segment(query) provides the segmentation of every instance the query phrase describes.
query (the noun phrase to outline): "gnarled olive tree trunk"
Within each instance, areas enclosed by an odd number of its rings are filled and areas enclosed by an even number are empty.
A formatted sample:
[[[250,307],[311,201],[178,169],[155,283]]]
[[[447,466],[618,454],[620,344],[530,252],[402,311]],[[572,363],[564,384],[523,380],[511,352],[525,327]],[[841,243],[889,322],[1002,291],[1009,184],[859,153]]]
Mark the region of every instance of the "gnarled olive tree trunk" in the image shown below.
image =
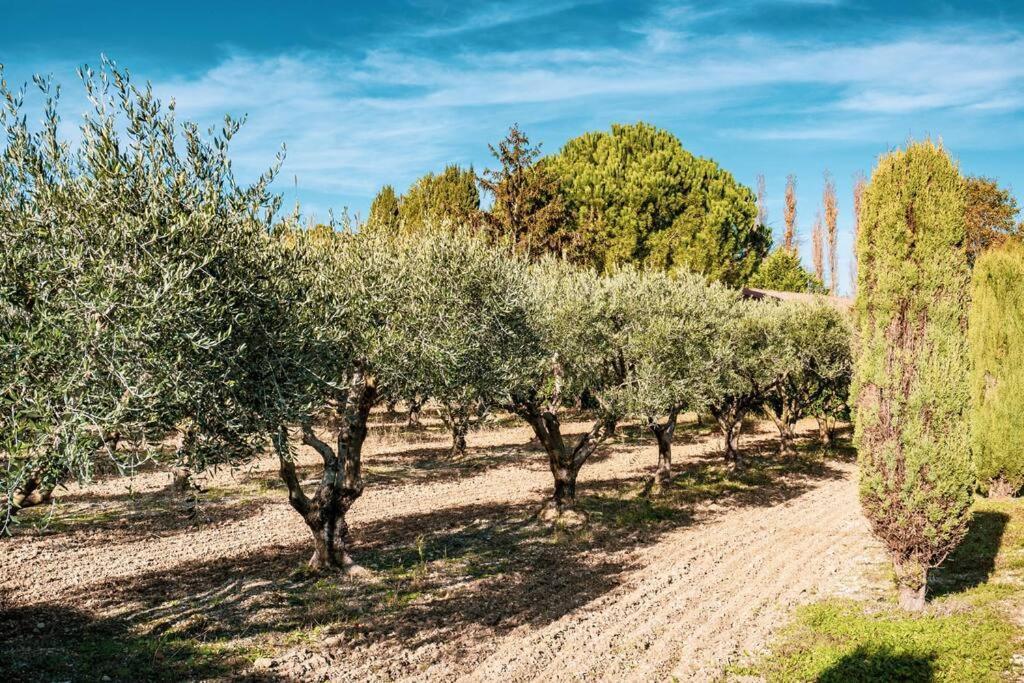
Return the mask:
[[[791,454],[795,452],[794,443],[796,436],[795,425],[800,416],[800,408],[797,401],[792,398],[788,391],[782,388],[776,388],[772,400],[766,401],[764,405],[764,411],[779,430],[779,453],[784,454]]]
[[[446,405],[442,413],[442,419],[452,435],[451,457],[460,458],[465,456],[467,447],[466,438],[469,430],[470,422],[469,410],[464,406]]]
[[[340,415],[336,447],[332,448],[315,434],[308,423],[301,426],[303,443],[313,448],[321,457],[323,465],[322,475],[312,496],[308,496],[303,490],[287,445],[287,430],[282,426],[275,440],[280,462],[280,473],[288,488],[290,505],[303,517],[312,534],[314,552],[309,562],[310,567],[319,570],[338,570],[347,574],[361,570],[347,553],[348,527],[345,516],[351,506],[364,490],[361,472],[361,450],[367,434],[367,419],[376,398],[376,385],[374,379],[357,372],[351,383],[346,401],[339,409]]]
[[[587,460],[610,435],[614,428],[611,420],[597,419],[591,429],[573,442],[567,440],[561,433],[559,418],[552,409],[543,407],[533,401],[525,401],[514,405],[515,412],[529,423],[548,456],[549,464],[554,480],[552,497],[545,509],[559,516],[568,511],[574,511],[576,504],[576,485],[579,471]]]
[[[724,402],[720,405],[711,407],[709,411],[718,424],[723,436],[723,448],[725,460],[734,466],[739,466],[741,462],[737,444],[745,411],[739,402],[730,400]]]
[[[679,409],[677,408],[669,412],[665,423],[659,423],[656,418],[652,416],[648,418],[648,428],[655,436],[658,446],[658,462],[656,471],[645,486],[645,495],[653,490],[656,492],[664,490],[670,483],[672,462],[671,450]]]

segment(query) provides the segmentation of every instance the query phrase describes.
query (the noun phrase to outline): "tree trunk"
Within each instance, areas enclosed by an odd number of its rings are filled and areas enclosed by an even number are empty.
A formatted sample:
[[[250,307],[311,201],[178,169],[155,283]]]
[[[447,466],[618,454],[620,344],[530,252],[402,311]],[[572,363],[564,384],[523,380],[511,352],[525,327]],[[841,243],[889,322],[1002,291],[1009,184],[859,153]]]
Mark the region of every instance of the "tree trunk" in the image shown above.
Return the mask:
[[[54,483],[44,483],[41,477],[37,475],[30,475],[21,487],[15,489],[10,502],[10,512],[12,516],[22,509],[48,503],[52,500],[52,494],[56,487]]]
[[[552,463],[552,471],[554,479],[554,485],[552,503],[559,514],[576,507],[576,485],[579,468],[570,466],[564,467]]]
[[[457,415],[453,417],[451,424],[452,437],[453,439],[451,453],[452,458],[461,458],[465,456],[467,447],[467,443],[466,438],[468,430],[469,424],[468,416]]]
[[[393,399],[387,401],[386,405],[387,415],[393,418],[397,413],[397,400]]]
[[[911,612],[919,612],[925,609],[926,601],[927,579],[928,569],[914,562],[908,562],[903,564],[896,562],[894,567],[898,592],[898,601],[901,609]]]
[[[408,419],[407,426],[411,428],[420,427],[420,417],[421,403],[414,399],[409,401],[408,406]]]
[[[671,481],[671,471],[672,463],[671,448],[679,410],[672,410],[664,424],[659,424],[656,419],[652,417],[648,419],[648,427],[655,436],[658,447],[658,461],[656,471],[645,487],[645,494],[652,491],[661,492],[668,487]]]
[[[740,457],[737,445],[737,440],[740,430],[741,424],[741,420],[736,411],[731,409],[716,410],[711,413],[717,422],[722,433],[723,441],[723,449],[725,460],[737,468],[740,464]]]
[[[576,484],[579,471],[593,452],[607,439],[614,424],[612,420],[602,419],[596,421],[589,432],[580,437],[574,445],[567,444],[560,431],[560,423],[553,410],[543,409],[535,402],[528,401],[515,404],[515,411],[528,422],[547,453],[554,482],[552,497],[541,512],[541,516],[561,519],[568,513],[573,513],[571,521],[582,521],[581,516],[574,513],[576,505]]]
[[[825,416],[817,416],[818,430],[818,435],[820,443],[826,448],[830,448],[832,446],[833,438],[833,428],[829,417]]]
[[[308,564],[312,569],[339,571],[346,574],[365,573],[352,559],[347,552],[348,537],[347,512],[364,490],[361,475],[361,450],[367,434],[366,423],[376,396],[376,386],[373,378],[364,376],[362,372],[356,372],[353,377],[346,402],[339,409],[341,417],[335,450],[317,437],[310,424],[302,424],[302,440],[322,457],[323,465],[322,475],[313,495],[308,498],[300,483],[288,443],[287,429],[281,426],[275,439],[275,446],[279,455],[280,473],[288,488],[290,505],[302,516],[311,532],[314,552]]]
[[[784,401],[780,407],[773,406],[766,403],[764,406],[764,411],[776,426],[779,433],[779,454],[788,455],[794,453],[793,441],[795,440],[794,417],[794,413]]]

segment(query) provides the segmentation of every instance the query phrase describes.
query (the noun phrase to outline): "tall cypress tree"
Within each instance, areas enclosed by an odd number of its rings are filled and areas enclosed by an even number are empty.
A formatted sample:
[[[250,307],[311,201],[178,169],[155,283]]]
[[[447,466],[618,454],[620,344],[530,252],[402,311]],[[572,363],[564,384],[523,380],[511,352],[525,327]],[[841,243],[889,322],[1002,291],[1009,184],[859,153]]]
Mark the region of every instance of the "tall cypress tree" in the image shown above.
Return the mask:
[[[885,543],[892,557],[902,608],[923,610],[928,570],[938,565],[961,541],[968,527],[974,479],[969,450],[967,316],[969,274],[965,249],[964,186],[958,170],[940,146],[926,141],[882,157],[864,194],[857,248],[860,267],[856,308],[859,352],[855,371],[856,427],[862,505],[876,535]]]
[[[969,337],[972,360],[971,394],[972,402],[972,449],[980,487],[990,495],[1012,495],[1024,488],[1024,445],[1020,438],[1024,423],[1024,297],[1024,245],[1011,241],[983,253],[974,265]]]

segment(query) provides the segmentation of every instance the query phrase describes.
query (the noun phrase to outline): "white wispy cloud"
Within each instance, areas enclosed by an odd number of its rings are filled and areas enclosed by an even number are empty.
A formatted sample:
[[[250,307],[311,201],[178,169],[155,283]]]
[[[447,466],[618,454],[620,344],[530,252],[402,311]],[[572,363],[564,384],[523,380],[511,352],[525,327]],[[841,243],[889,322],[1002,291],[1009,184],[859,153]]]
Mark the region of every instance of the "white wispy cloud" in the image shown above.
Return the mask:
[[[284,177],[297,176],[301,187],[363,202],[386,181],[402,187],[420,174],[446,163],[484,158],[486,141],[497,139],[509,124],[564,120],[611,122],[646,111],[672,111],[675,116],[708,115],[709,104],[756,110],[775,89],[786,88],[785,109],[773,98],[771,122],[733,132],[739,138],[769,140],[856,140],[880,133],[891,119],[943,109],[964,113],[965,120],[1019,110],[1024,102],[1013,95],[1024,83],[1024,36],[965,29],[927,32],[841,46],[810,42],[788,42],[761,35],[699,36],[688,31],[689,17],[681,15],[631,45],[456,53],[433,57],[392,42],[358,55],[305,52],[276,57],[234,53],[199,76],[167,79],[154,83],[159,92],[174,96],[184,117],[213,122],[225,113],[248,114],[248,124],[235,148],[239,167],[255,171],[266,165],[280,142],[289,146]],[[506,19],[497,9],[495,14],[480,13],[451,29],[491,26]],[[562,141],[548,141],[548,150]]]

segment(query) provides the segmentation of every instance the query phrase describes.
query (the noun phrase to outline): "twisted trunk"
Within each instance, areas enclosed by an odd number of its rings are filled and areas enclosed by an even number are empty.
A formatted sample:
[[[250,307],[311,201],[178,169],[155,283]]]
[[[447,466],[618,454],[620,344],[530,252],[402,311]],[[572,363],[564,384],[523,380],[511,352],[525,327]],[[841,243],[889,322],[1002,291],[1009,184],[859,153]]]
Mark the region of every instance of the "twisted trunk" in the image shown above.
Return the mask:
[[[366,422],[376,397],[376,386],[373,378],[364,376],[361,371],[354,374],[345,404],[339,408],[341,418],[334,450],[317,436],[309,423],[301,425],[303,443],[317,451],[323,462],[323,473],[312,496],[307,496],[301,486],[289,448],[287,430],[282,425],[275,440],[280,466],[280,475],[288,487],[290,504],[303,518],[311,532],[314,552],[309,562],[310,567],[317,570],[335,570],[348,574],[361,571],[349,555],[347,549],[349,529],[345,518],[347,511],[364,490],[361,475],[361,450],[367,434]]]
[[[667,488],[671,480],[671,469],[672,465],[671,448],[679,410],[674,408],[669,414],[664,424],[658,423],[654,417],[648,417],[648,427],[655,436],[658,447],[658,461],[656,470],[645,487],[645,494],[653,491],[660,492]]]
[[[534,401],[523,401],[514,406],[515,412],[528,422],[545,450],[554,481],[552,496],[546,507],[556,518],[576,508],[576,485],[579,471],[588,459],[609,436],[614,429],[614,421],[607,419],[598,419],[590,430],[573,443],[568,442],[561,433],[559,419],[552,409],[543,408]]]
[[[741,429],[743,413],[738,403],[730,402],[722,406],[710,408],[710,412],[718,424],[723,436],[723,449],[725,460],[736,468],[742,464],[737,446],[737,440]]]

